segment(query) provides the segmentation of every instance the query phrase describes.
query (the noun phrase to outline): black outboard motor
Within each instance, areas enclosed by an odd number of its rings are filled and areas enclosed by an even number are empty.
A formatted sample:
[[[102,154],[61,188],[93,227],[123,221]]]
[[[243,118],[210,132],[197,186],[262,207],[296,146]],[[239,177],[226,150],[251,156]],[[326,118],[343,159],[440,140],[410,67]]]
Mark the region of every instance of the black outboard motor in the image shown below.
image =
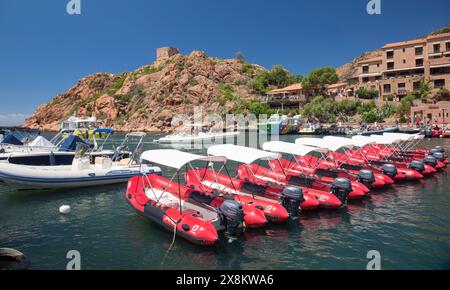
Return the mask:
[[[374,171],[363,169],[358,172],[357,180],[362,183],[369,188],[375,180],[375,176],[373,172]]]
[[[242,205],[237,202],[233,200],[226,200],[221,204],[219,211],[221,220],[221,224],[225,227],[225,236],[236,236],[240,232],[239,229],[240,227],[242,230],[242,226],[244,219],[244,214],[243,210]]]
[[[424,163],[429,165],[433,167],[436,167],[437,165],[437,161],[435,157],[431,156],[425,156],[423,160]]]
[[[397,174],[398,173],[397,168],[394,164],[384,164],[381,169],[382,173],[390,177],[390,178],[394,178]]]
[[[432,148],[434,149],[430,149],[429,154],[433,155],[435,153],[443,153],[442,151],[437,148]]]
[[[420,173],[424,171],[425,169],[424,162],[420,160],[415,160],[411,161],[411,162],[409,166],[409,168],[415,170]]]
[[[440,161],[443,162],[444,162],[445,158],[443,153],[439,152],[436,152],[432,153],[432,155],[435,159]]]
[[[299,213],[300,209],[300,204],[305,201],[303,194],[303,190],[299,187],[291,186],[286,186],[281,194],[281,204],[288,212],[290,217],[297,217]]]
[[[348,196],[353,189],[352,188],[351,182],[349,179],[345,178],[336,178],[332,184],[331,185],[331,193],[332,193],[344,204],[346,203]]]

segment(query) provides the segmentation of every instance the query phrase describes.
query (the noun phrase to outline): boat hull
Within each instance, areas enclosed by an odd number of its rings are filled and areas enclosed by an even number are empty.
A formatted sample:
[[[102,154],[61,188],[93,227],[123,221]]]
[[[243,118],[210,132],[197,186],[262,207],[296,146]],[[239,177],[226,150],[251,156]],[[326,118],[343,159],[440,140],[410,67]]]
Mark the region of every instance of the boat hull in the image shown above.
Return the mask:
[[[130,169],[121,168],[108,170],[101,170],[97,169],[83,170],[76,172],[69,170],[52,170],[51,167],[33,167],[29,166],[6,164],[4,163],[0,165],[0,180],[17,189],[48,189],[73,188],[97,186],[121,183],[126,183],[132,177],[140,174],[140,170],[138,166]],[[158,167],[145,167],[145,172],[150,173],[161,174],[161,169]]]

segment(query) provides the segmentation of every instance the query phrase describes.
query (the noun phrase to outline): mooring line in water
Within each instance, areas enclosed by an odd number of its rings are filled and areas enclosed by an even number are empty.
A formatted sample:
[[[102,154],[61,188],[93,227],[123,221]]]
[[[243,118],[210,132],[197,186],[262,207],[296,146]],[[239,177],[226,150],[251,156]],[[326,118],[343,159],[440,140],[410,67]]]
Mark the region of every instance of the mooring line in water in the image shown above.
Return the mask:
[[[169,217],[175,224],[174,228],[172,241],[169,247],[165,253],[164,257],[161,263],[161,267],[163,267],[166,259],[169,253],[172,249],[174,245],[176,239],[177,227],[176,225],[181,221],[182,217],[177,221],[176,222],[172,219]]]

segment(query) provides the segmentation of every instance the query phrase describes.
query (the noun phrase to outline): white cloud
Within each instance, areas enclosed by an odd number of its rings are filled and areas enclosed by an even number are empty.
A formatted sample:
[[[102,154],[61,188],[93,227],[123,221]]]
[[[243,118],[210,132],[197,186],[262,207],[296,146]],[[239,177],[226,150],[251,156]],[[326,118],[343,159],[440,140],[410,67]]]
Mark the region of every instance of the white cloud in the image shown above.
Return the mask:
[[[0,126],[17,126],[23,124],[25,120],[28,116],[24,114],[18,113],[13,113],[11,114],[0,114]]]

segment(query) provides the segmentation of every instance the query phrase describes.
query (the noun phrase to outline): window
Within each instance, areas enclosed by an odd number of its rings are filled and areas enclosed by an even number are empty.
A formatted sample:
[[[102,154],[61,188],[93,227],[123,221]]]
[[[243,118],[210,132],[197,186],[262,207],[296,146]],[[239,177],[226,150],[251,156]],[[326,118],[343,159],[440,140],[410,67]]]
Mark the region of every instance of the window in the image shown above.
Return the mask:
[[[423,53],[423,47],[416,47],[415,50],[415,55],[422,55]]]
[[[389,84],[385,84],[384,83],[383,88],[384,93],[390,93],[391,91],[391,85]]]
[[[439,80],[434,80],[434,87],[437,88],[443,88],[445,85],[445,79],[437,79]]]
[[[423,66],[423,59],[416,59],[416,67],[420,67]]]
[[[363,82],[365,83],[369,81],[369,78],[367,77],[363,77]]]
[[[394,52],[392,49],[391,51],[387,51],[386,54],[387,59],[392,59],[394,56]]]
[[[377,64],[377,67],[381,66],[379,65],[381,64]]]
[[[405,52],[405,48],[404,47],[402,51]]]
[[[440,43],[435,43],[437,44],[433,44],[433,52],[436,53],[440,53]]]
[[[387,65],[387,69],[390,70],[394,69],[394,62],[388,62]]]
[[[406,62],[405,58],[404,60],[403,58],[403,64],[407,63]]]
[[[413,83],[413,90],[416,91],[420,90],[420,81],[417,81]]]
[[[363,71],[364,74],[369,73],[369,67],[370,66],[366,65],[362,67]]]
[[[446,42],[445,44],[446,46],[446,52],[450,52],[450,42]]]
[[[406,85],[405,83],[398,83],[398,88],[400,89],[404,89]]]

